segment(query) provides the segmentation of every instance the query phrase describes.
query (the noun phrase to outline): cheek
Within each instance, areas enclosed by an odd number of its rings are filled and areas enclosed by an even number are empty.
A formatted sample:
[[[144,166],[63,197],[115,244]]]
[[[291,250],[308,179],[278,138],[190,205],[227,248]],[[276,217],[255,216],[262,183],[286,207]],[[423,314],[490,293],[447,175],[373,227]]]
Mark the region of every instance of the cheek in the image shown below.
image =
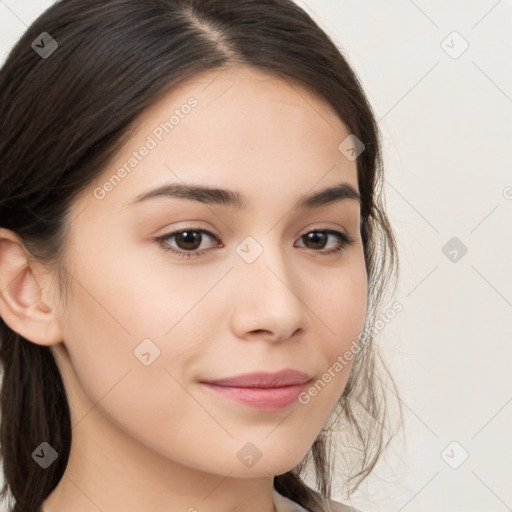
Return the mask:
[[[81,428],[87,428],[87,424],[99,417],[108,418],[108,422],[100,422],[104,426],[111,424],[118,428],[118,433],[125,432],[149,445],[154,442],[154,448],[167,446],[179,451],[179,442],[192,432],[183,432],[181,437],[177,434],[184,417],[199,418],[200,409],[185,388],[186,382],[180,369],[186,368],[199,352],[189,343],[191,338],[185,338],[180,324],[165,338],[161,331],[170,329],[174,323],[168,321],[172,307],[167,308],[167,318],[159,325],[151,320],[160,312],[140,303],[142,311],[131,310],[133,315],[125,320],[122,327],[111,312],[119,314],[120,303],[124,300],[127,308],[139,302],[123,294],[127,289],[120,286],[120,300],[113,301],[105,294],[95,294],[94,298],[79,287],[73,291],[73,301],[69,306],[70,316],[67,321],[65,336],[69,357],[70,370],[67,383],[73,396],[72,425],[79,424]],[[109,289],[106,284],[97,290]],[[95,292],[91,282],[88,290]]]
[[[324,323],[329,333],[327,346],[330,351],[344,351],[361,332],[364,328],[367,311],[367,276],[363,258],[357,260],[355,259],[344,267],[335,278],[323,283],[321,289],[317,291],[315,306],[320,313],[319,317]]]
[[[342,270],[339,274],[338,278],[323,286],[316,294],[315,311],[320,311],[316,330],[324,335],[319,337],[322,341],[317,350],[321,351],[323,372],[318,381],[307,391],[302,403],[314,402],[319,409],[331,411],[342,394],[348,380],[357,351],[360,336],[364,329],[367,311],[367,275],[364,265],[356,264]]]
[[[111,414],[129,423],[134,417],[144,415],[151,424],[166,413],[160,405],[183,401],[182,411],[191,405],[178,381],[184,382],[185,369],[200,359],[200,348],[205,332],[212,332],[214,321],[206,308],[212,307],[210,300],[200,300],[218,279],[217,275],[210,276],[211,283],[188,273],[176,271],[163,276],[156,271],[154,265],[142,264],[135,254],[120,261],[111,256],[112,250],[98,256],[96,265],[84,265],[75,270],[68,308],[69,313],[63,330],[72,370],[76,377],[74,387],[83,389],[87,401],[94,404],[102,398],[103,409],[108,402]],[[118,400],[111,400],[114,395]]]

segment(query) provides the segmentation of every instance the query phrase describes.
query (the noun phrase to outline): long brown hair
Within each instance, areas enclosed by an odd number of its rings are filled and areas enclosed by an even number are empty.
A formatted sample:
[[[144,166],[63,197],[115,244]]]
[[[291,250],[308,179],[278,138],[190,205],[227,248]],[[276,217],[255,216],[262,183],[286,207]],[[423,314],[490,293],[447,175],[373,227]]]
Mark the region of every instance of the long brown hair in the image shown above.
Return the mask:
[[[393,273],[398,270],[396,243],[383,204],[380,138],[374,114],[357,77],[338,47],[304,10],[289,0],[63,0],[56,2],[31,25],[10,52],[0,72],[0,227],[15,231],[32,257],[58,273],[63,293],[68,283],[60,263],[69,227],[67,215],[74,199],[93,182],[128,138],[133,121],[167,91],[198,73],[239,64],[259,68],[306,88],[331,105],[350,132],[366,145],[357,159],[358,184],[361,196],[361,229],[368,280],[368,300],[367,327],[372,327]],[[32,343],[10,329],[0,317],[0,359],[3,369],[1,396],[1,452],[5,482],[1,495],[13,499],[13,512],[36,512],[59,482],[67,465],[72,436],[69,409],[63,382],[50,349]],[[330,498],[332,480],[330,445],[333,425],[343,425],[347,450],[350,445],[355,455],[347,479],[352,492],[373,468],[386,442],[385,429],[386,407],[381,383],[376,377],[377,354],[371,328],[356,355],[350,378],[333,414],[304,459],[294,469],[274,478],[274,486],[280,493],[314,511],[319,496],[301,479],[307,466],[313,462],[318,492]],[[34,463],[30,454],[45,439],[59,454],[58,460],[45,470]],[[46,31],[59,45],[44,59],[31,44]]]

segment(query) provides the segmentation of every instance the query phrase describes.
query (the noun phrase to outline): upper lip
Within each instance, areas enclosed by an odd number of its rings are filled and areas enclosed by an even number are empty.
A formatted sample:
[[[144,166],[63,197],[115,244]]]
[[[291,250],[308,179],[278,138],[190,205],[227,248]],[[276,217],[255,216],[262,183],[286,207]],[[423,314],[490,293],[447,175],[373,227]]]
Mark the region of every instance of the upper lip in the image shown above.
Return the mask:
[[[295,370],[287,369],[282,371],[274,373],[264,372],[258,372],[245,374],[237,376],[220,379],[210,380],[204,380],[200,382],[222,386],[237,387],[266,388],[275,388],[303,384],[312,379],[311,375]]]

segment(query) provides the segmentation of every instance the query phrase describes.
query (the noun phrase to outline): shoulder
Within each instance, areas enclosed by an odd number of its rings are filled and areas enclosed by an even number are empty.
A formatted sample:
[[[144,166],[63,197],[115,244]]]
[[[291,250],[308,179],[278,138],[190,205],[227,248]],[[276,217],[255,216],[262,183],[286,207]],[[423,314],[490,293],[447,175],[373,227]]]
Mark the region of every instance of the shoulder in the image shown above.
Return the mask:
[[[361,512],[361,511],[352,507],[333,500],[328,500],[328,504],[326,508],[325,507],[325,512]]]
[[[314,500],[314,503],[308,505],[308,509],[305,508],[283,496],[274,489],[274,504],[275,502],[277,512],[355,512],[361,512],[359,510],[331,499],[327,499],[319,493],[310,490]]]
[[[315,507],[310,509],[314,512],[362,512],[355,508],[337,501],[331,499],[327,499],[318,492],[314,492],[315,500]]]

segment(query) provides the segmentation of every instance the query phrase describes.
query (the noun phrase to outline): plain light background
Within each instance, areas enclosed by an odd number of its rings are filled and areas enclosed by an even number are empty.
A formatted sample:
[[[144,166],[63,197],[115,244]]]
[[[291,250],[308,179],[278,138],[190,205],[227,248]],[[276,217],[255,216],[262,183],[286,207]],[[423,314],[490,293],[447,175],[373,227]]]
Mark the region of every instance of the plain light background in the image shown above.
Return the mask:
[[[382,132],[386,177],[385,188],[389,214],[399,242],[401,265],[400,282],[394,297],[405,308],[383,330],[379,340],[398,384],[405,415],[405,430],[350,502],[364,512],[504,512],[512,509],[512,377],[512,228],[512,6],[511,0],[452,1],[374,0],[297,0],[338,44],[357,73],[375,111]],[[0,0],[0,63],[31,22],[53,2],[49,0]],[[347,502],[337,483],[333,498]]]

